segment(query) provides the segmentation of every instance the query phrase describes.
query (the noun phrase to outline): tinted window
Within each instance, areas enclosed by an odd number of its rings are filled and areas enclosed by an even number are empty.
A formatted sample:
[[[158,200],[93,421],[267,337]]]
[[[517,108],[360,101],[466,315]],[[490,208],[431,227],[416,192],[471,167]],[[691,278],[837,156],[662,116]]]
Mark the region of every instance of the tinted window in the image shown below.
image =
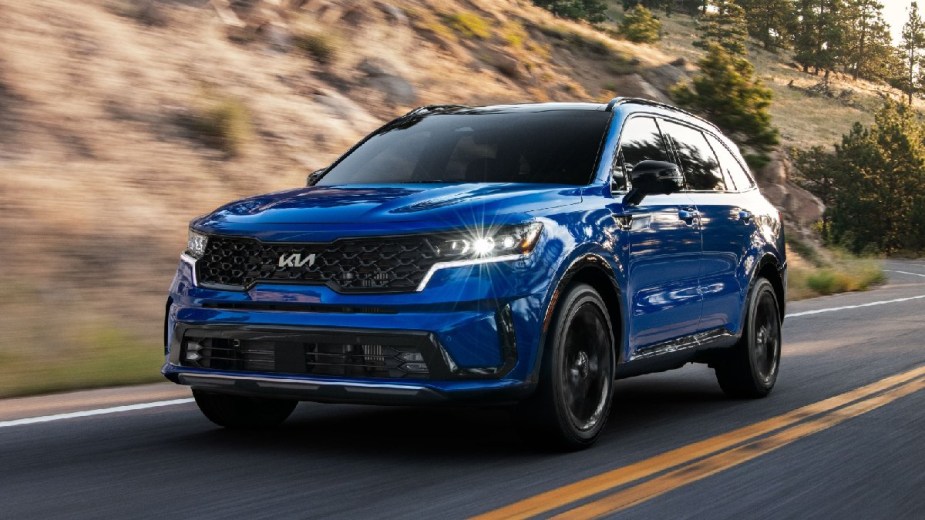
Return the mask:
[[[374,134],[330,169],[320,181],[318,185],[441,182],[455,183],[470,182],[512,182],[584,185],[590,182],[599,151],[611,114],[603,111],[577,110],[553,110],[538,112],[504,112],[474,109],[400,118]]]
[[[732,180],[736,190],[745,190],[751,187],[752,183],[746,170],[734,155],[718,139],[707,133],[707,138],[717,155],[722,169],[727,178]]]
[[[660,123],[662,127],[674,146],[684,171],[689,188],[696,191],[721,191],[725,189],[725,184],[717,159],[702,132],[691,127],[665,121]]]
[[[626,122],[621,134],[620,152],[617,157],[618,165],[613,170],[613,183],[621,189],[626,187],[626,179],[634,166],[644,160],[671,161],[670,157],[665,147],[658,127],[654,119],[647,117],[635,117]]]

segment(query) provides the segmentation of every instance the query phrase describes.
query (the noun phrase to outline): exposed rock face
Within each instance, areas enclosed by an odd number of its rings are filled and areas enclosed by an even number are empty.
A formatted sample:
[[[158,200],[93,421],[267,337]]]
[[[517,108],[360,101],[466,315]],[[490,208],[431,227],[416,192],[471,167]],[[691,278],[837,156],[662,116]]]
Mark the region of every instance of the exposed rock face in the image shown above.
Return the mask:
[[[667,103],[671,100],[664,94],[647,81],[639,74],[631,74],[618,76],[613,82],[614,88],[617,95],[627,97],[636,97],[650,99]]]
[[[779,150],[772,154],[772,160],[756,174],[761,192],[777,207],[786,214],[791,223],[803,228],[809,227],[822,218],[825,206],[819,199],[806,190],[789,181],[793,167],[789,157],[783,152]]]
[[[367,85],[385,94],[387,101],[392,104],[408,106],[415,103],[418,98],[417,92],[413,85],[396,72],[394,68],[384,61],[374,58],[366,58],[358,66],[358,70],[365,75],[365,81]]]

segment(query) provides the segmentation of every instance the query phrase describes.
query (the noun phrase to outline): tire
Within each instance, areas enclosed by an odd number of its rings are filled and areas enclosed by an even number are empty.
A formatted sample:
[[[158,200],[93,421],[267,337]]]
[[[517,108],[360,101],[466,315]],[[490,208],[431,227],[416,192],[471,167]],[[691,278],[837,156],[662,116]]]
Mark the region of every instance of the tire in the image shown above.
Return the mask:
[[[528,441],[542,448],[570,451],[586,448],[592,445],[602,432],[610,411],[613,391],[615,341],[610,317],[605,304],[599,294],[590,285],[578,284],[569,289],[557,307],[545,346],[537,390],[532,396],[518,405],[514,410],[515,419],[522,436]]]
[[[720,386],[728,396],[736,398],[761,398],[767,396],[774,387],[779,371],[781,344],[781,322],[778,301],[772,285],[766,278],[759,278],[754,285],[748,304],[748,309],[743,335],[737,343],[714,362],[713,367]]]
[[[232,429],[256,429],[269,428],[277,426],[287,419],[297,405],[299,401],[249,397],[211,393],[197,390],[193,390],[193,395],[200,410],[208,419],[217,425]]]

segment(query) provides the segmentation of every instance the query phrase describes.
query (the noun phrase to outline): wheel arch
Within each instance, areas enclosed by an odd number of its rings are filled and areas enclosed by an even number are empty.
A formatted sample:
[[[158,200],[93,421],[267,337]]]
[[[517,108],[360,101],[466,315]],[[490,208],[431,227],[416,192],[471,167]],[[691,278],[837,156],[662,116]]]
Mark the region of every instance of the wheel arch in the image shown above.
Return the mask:
[[[764,255],[759,262],[751,281],[749,289],[749,295],[758,278],[765,278],[770,282],[774,290],[777,300],[781,323],[783,322],[786,308],[786,293],[785,278],[781,264],[774,255],[769,253]]]
[[[624,325],[623,308],[620,289],[615,270],[607,260],[595,253],[587,253],[580,256],[571,263],[557,282],[548,301],[542,324],[541,340],[535,366],[531,372],[531,379],[538,377],[539,367],[544,354],[548,332],[557,308],[558,301],[567,289],[577,283],[586,283],[596,290],[604,301],[611,320],[611,325],[613,329],[615,354],[614,359],[616,366],[623,362],[624,356],[622,345],[622,333]]]

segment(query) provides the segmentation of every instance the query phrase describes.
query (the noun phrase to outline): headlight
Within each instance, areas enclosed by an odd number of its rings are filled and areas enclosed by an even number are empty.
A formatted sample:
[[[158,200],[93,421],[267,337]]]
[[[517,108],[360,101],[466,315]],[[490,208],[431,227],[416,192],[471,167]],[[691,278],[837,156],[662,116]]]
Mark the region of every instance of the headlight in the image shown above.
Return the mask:
[[[532,222],[527,224],[501,227],[493,230],[489,229],[483,232],[464,233],[460,236],[447,239],[441,242],[438,248],[441,259],[458,260],[490,258],[514,255],[523,255],[532,252],[542,231],[542,224],[538,222]]]
[[[197,259],[201,258],[204,254],[207,246],[208,238],[206,235],[190,230],[189,229],[188,242],[186,250],[186,254]]]

